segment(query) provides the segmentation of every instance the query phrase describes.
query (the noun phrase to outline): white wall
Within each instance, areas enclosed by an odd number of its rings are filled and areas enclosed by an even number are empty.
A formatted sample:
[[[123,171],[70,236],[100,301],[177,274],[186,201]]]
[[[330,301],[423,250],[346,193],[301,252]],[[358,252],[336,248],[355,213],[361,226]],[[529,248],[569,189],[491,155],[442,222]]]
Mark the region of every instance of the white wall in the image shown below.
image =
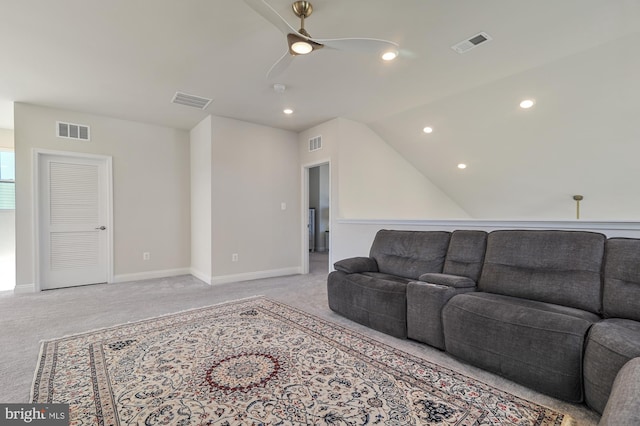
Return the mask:
[[[301,165],[315,164],[331,160],[332,202],[333,218],[391,218],[395,219],[460,218],[469,218],[468,214],[418,171],[366,125],[340,117],[300,133],[299,137]],[[322,135],[323,150],[308,152],[308,139]]]
[[[94,115],[16,103],[15,112],[16,187],[17,271],[17,286],[26,289],[34,287],[34,251],[31,154],[33,148],[113,156],[114,232],[114,280],[120,281],[189,272],[190,262],[190,215],[189,134],[185,131]],[[89,125],[91,129],[91,141],[75,141],[55,137],[55,120]],[[146,251],[151,253],[150,261],[143,261],[141,254]]]
[[[299,273],[301,262],[300,228],[301,214],[299,206],[300,194],[300,179],[297,137],[295,133],[232,119],[213,116],[212,121],[212,247],[213,284],[240,280]],[[238,253],[238,262],[233,262],[231,256]]]
[[[346,119],[338,119],[339,130],[340,180],[339,186],[340,200],[340,216],[344,218],[390,218],[397,219],[458,218],[469,218],[465,211],[384,141],[366,125]]]
[[[468,218],[467,214],[412,166],[366,125],[342,118],[337,118],[309,129],[299,134],[300,164],[304,167],[329,162],[330,186],[330,202],[329,227],[331,236],[330,249],[330,265],[339,259],[340,250],[335,251],[334,238],[339,238],[340,228],[336,228],[337,220],[347,218],[354,219],[375,218],[379,219],[440,218]],[[323,149],[309,153],[308,139],[322,135]]]
[[[212,119],[210,115],[190,131],[190,168],[191,202],[190,210],[191,214],[191,274],[210,284],[213,273],[212,260],[212,130]]]
[[[581,206],[581,220],[640,220],[640,200],[636,188],[640,173],[637,160],[640,156],[640,128],[637,124],[640,87],[640,31],[625,37],[492,82],[383,119],[370,125],[401,154],[476,219],[511,219],[532,220],[576,219],[576,209],[572,196],[578,194],[585,196]],[[536,105],[527,111],[518,107],[519,101],[526,98],[536,99]],[[417,136],[425,124],[435,127],[433,134]],[[406,129],[416,129],[416,138],[406,137]],[[468,164],[467,170],[461,171],[455,167],[460,161]]]

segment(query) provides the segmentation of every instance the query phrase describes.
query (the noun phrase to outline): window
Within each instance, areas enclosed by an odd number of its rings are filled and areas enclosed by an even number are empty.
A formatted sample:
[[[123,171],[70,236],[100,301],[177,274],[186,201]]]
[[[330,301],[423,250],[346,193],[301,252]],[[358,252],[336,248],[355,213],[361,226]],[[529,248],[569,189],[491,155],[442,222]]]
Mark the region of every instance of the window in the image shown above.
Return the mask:
[[[15,210],[15,156],[14,152],[4,151],[0,151],[0,210]]]

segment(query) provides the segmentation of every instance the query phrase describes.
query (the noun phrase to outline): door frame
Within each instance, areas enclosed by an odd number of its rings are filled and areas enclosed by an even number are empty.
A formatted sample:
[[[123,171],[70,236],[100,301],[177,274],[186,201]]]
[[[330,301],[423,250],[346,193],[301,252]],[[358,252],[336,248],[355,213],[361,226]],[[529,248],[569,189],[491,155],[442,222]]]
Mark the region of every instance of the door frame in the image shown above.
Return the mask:
[[[301,177],[302,185],[301,192],[302,196],[301,203],[301,231],[302,236],[301,241],[302,250],[301,257],[301,274],[309,274],[309,233],[308,229],[309,189],[309,169],[320,166],[327,164],[329,167],[329,243],[326,249],[329,250],[329,256],[331,256],[332,236],[331,231],[333,227],[333,219],[332,208],[333,204],[332,195],[332,168],[330,158],[302,165]]]
[[[103,162],[105,169],[106,186],[105,190],[107,195],[106,204],[105,208],[107,217],[107,247],[106,251],[107,255],[107,283],[112,283],[114,278],[113,221],[113,183],[112,156],[52,150],[32,148],[32,170],[33,174],[32,178],[33,212],[34,260],[34,283],[35,291],[38,292],[42,290],[41,283],[41,246],[40,207],[40,181],[39,170],[43,156],[55,156],[79,159],[97,160]]]

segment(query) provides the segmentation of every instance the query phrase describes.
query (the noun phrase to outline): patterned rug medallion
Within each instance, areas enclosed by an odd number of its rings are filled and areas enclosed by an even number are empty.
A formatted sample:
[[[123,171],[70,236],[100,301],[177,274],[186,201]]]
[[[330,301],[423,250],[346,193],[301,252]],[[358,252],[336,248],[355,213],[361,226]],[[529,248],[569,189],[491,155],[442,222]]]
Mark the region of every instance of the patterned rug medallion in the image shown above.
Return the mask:
[[[132,424],[201,425],[478,425],[560,425],[570,420],[561,414],[498,390],[479,382],[405,353],[367,337],[288,306],[260,297],[208,307],[50,341],[43,343],[32,391],[32,403],[70,403],[71,425],[128,425]]]

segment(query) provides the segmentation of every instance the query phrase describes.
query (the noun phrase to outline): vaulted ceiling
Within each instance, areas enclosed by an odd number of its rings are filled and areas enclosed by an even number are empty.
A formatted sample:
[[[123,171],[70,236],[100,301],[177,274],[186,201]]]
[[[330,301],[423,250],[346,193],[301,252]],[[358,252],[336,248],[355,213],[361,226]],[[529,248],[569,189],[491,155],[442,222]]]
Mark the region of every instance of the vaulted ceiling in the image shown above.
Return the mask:
[[[266,79],[268,69],[287,49],[284,35],[240,0],[108,0],[24,0],[3,2],[0,23],[2,58],[0,81],[0,126],[6,128],[12,100],[188,129],[210,113],[298,132],[338,116],[366,123],[417,168],[475,217],[563,217],[572,214],[573,204],[567,200],[568,195],[588,190],[610,207],[592,210],[593,217],[628,217],[640,204],[618,206],[627,196],[614,183],[635,178],[632,156],[639,153],[640,136],[632,124],[640,111],[636,105],[640,90],[640,3],[636,0],[541,0],[535,1],[477,0],[313,0],[314,11],[305,28],[317,38],[370,37],[390,40],[400,44],[400,57],[386,64],[374,55],[351,54],[326,48],[297,59],[278,78]],[[214,99],[205,112],[170,103],[176,90]],[[493,39],[461,55],[450,46],[484,30]],[[267,0],[294,28],[299,26],[289,0]],[[536,105],[526,112],[517,103],[526,97],[535,99]],[[287,86],[284,94],[273,91],[275,82]],[[455,165],[461,161],[469,164],[462,175]],[[294,108],[294,115],[284,116],[283,107]],[[424,125],[435,129],[430,135],[422,133]]]

